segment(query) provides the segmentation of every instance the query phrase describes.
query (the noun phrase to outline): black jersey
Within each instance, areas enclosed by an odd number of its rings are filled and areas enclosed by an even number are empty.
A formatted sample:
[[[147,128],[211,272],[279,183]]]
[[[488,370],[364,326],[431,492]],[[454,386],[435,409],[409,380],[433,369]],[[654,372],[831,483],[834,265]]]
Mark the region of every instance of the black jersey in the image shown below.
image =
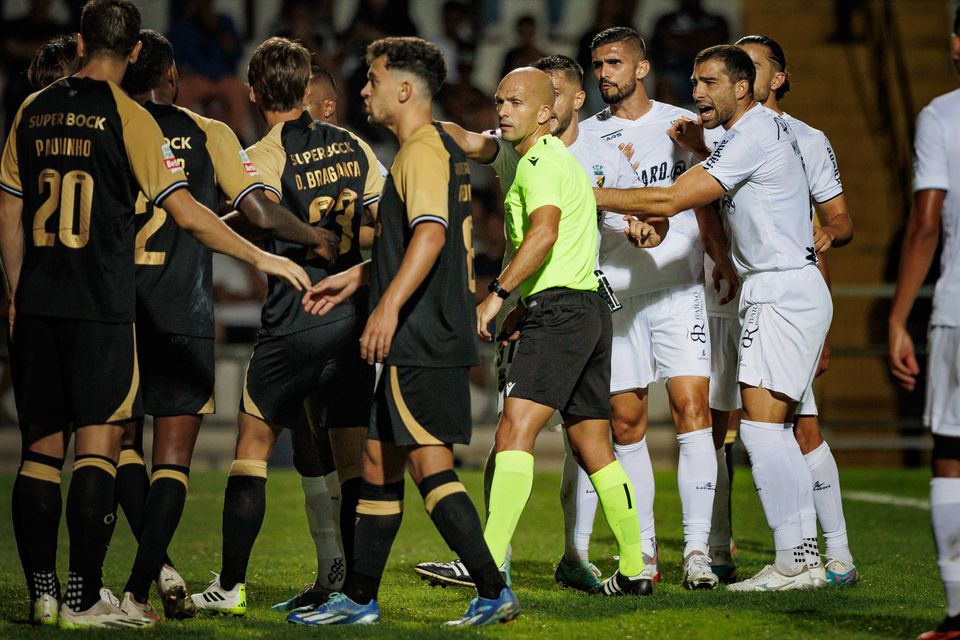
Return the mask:
[[[70,76],[29,97],[20,108],[4,149],[0,173],[0,187],[23,199],[24,257],[15,299],[18,311],[37,315],[117,323],[129,323],[135,319],[134,213],[138,192],[158,206],[170,193],[188,184],[154,119],[112,82]]]
[[[210,338],[214,337],[212,282],[212,252],[177,224],[162,208],[155,206],[141,193],[137,201],[135,250],[138,323],[146,323],[157,332]],[[157,122],[188,181],[190,192],[197,201],[215,212],[224,196],[236,207],[248,193],[264,186],[233,131],[223,123],[175,106],[148,103],[144,106]]]
[[[306,223],[332,231],[341,239],[339,259],[330,269],[323,260],[308,257],[308,248],[268,237],[264,247],[272,253],[286,257],[302,265],[313,283],[360,263],[359,232],[364,206],[378,201],[383,183],[376,158],[368,145],[344,129],[314,120],[305,111],[299,118],[278,124],[260,141],[248,149],[248,153],[267,189],[275,193],[283,206]],[[260,334],[265,335],[284,335],[332,322],[358,313],[355,299],[346,301],[324,316],[315,316],[303,310],[302,294],[284,281],[272,276],[268,280],[268,295],[262,310]]]
[[[442,223],[447,231],[445,244],[431,271],[401,310],[397,330],[384,364],[426,367],[455,367],[476,365],[479,360],[475,339],[475,313],[473,267],[471,187],[467,160],[463,152],[438,124],[432,123],[417,130],[401,147],[389,172],[379,210],[373,253],[370,309],[374,308],[398,271],[417,224],[428,221]]]

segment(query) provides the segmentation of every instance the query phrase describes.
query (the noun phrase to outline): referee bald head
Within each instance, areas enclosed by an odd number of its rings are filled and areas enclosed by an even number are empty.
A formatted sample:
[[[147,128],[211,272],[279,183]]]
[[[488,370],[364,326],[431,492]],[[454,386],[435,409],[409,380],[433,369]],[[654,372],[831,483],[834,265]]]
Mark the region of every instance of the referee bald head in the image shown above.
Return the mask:
[[[555,93],[550,76],[544,72],[532,67],[522,67],[507,74],[500,82],[495,97],[495,101],[502,138],[515,146],[535,134],[549,133],[549,123],[552,116]]]

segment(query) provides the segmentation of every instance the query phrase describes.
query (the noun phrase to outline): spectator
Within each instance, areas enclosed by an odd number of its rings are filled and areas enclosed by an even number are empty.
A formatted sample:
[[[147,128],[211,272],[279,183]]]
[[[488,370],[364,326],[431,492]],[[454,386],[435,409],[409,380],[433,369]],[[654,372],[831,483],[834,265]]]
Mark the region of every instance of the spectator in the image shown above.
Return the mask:
[[[25,72],[38,49],[53,37],[67,32],[67,26],[56,22],[51,15],[51,0],[30,0],[27,12],[24,16],[0,23],[0,65],[6,78],[6,82],[3,94],[3,108],[5,115],[4,132],[8,131],[23,100],[32,92]]]
[[[322,68],[332,70],[338,68],[342,54],[337,35],[333,28],[333,0],[284,0],[277,20],[272,30],[273,34],[300,42],[310,51],[314,58],[313,62]]]
[[[477,43],[476,37],[478,26],[474,15],[467,4],[459,0],[448,0],[443,4],[441,21],[442,31],[431,40],[440,48],[447,66],[448,73],[446,79],[447,83],[454,83],[458,81],[458,63],[461,58],[468,55],[472,57],[475,52]]]
[[[701,7],[701,0],[678,0],[678,10],[662,15],[656,22],[651,50],[652,67],[656,78],[655,95],[661,102],[693,108],[690,79],[694,58],[699,51],[713,45],[729,43],[729,27],[724,17],[708,13]]]
[[[535,18],[531,15],[526,14],[517,19],[515,30],[517,38],[517,44],[506,53],[501,72],[501,77],[513,70],[520,67],[526,66],[547,55],[536,46],[537,27]]]
[[[495,112],[491,97],[473,84],[472,78],[474,67],[474,55],[472,51],[464,50],[460,54],[456,62],[457,74],[457,80],[446,83],[440,94],[440,104],[447,118],[456,120],[461,126],[470,131],[481,131],[493,128],[495,124]]]
[[[249,110],[248,90],[236,73],[236,68],[243,51],[243,44],[233,21],[229,16],[215,12],[213,0],[189,0],[186,4],[185,16],[171,27],[168,37],[173,46],[180,76],[179,97],[178,103],[186,107],[203,112],[203,103],[218,104],[224,111],[222,119],[243,139],[248,136]]]

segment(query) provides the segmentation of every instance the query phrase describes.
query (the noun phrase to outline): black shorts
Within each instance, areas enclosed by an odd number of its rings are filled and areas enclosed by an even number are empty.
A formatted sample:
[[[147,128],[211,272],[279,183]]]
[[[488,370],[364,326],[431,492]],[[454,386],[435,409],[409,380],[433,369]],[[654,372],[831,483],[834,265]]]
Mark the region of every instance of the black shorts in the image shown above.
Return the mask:
[[[520,336],[506,383],[506,397],[527,399],[557,409],[562,415],[590,419],[609,419],[611,413],[609,396],[611,372],[611,346],[612,336],[611,313],[598,293],[563,289],[550,289],[531,296],[527,301],[528,315],[519,327]]]
[[[359,341],[364,325],[363,316],[353,316],[314,328],[280,336],[262,337],[257,342],[246,373],[240,410],[273,424],[292,429],[306,427],[305,399],[312,397],[318,423],[328,428],[365,426],[368,420],[373,389],[373,368],[359,357]]]
[[[20,313],[16,315],[11,354],[11,367],[21,424],[47,427],[72,424],[74,428],[90,425],[123,422],[143,415],[135,342],[135,328],[133,323],[113,323],[46,317]]]
[[[472,431],[469,378],[469,368],[433,368],[383,365],[375,393],[368,434],[370,439],[391,443],[398,446],[469,444]]]
[[[213,413],[215,409],[213,394],[215,374],[214,339],[174,334],[158,333],[139,324],[137,330],[137,346],[140,370],[144,413],[154,416],[200,415]]]

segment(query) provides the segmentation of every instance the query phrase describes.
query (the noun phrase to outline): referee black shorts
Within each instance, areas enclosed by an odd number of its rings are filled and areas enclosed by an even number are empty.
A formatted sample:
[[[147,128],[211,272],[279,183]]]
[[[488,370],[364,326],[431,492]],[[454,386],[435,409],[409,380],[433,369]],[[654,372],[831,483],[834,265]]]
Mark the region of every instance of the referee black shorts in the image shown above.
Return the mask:
[[[369,439],[392,443],[396,446],[409,446],[469,444],[472,432],[472,423],[470,403],[469,367],[438,368],[383,365],[375,392],[368,433]]]
[[[519,327],[520,336],[506,384],[506,397],[527,399],[557,409],[562,415],[587,419],[609,419],[611,413],[609,395],[610,388],[612,327],[610,311],[601,297],[595,292],[557,288],[545,290],[529,297],[526,304],[529,313]]]

